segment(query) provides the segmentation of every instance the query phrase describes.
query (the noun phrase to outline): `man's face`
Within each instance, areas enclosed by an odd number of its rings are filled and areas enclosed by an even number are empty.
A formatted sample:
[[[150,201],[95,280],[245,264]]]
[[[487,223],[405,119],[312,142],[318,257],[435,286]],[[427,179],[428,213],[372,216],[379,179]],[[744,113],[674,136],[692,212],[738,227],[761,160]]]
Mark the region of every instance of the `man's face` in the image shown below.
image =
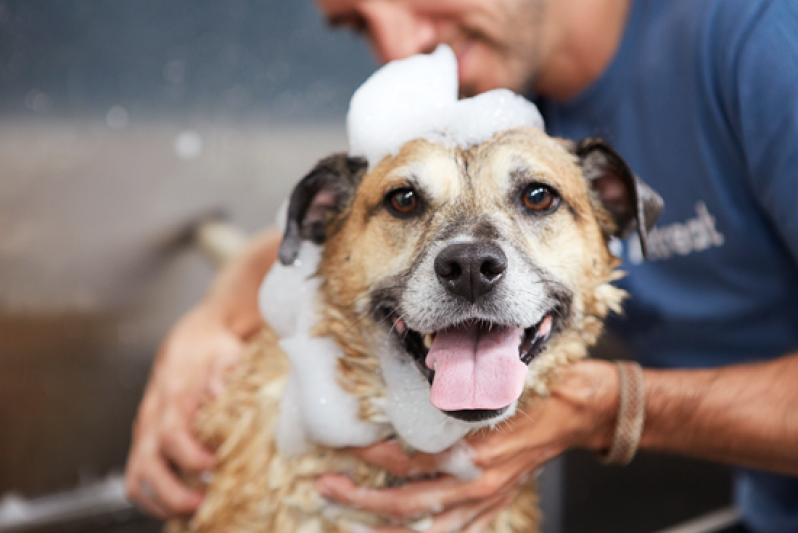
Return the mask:
[[[524,92],[530,88],[537,73],[544,50],[544,34],[545,0],[316,0],[330,24],[345,27],[366,35],[373,50],[382,63],[420,53],[430,53],[440,43],[449,44],[457,55],[461,94],[468,96],[502,87]]]

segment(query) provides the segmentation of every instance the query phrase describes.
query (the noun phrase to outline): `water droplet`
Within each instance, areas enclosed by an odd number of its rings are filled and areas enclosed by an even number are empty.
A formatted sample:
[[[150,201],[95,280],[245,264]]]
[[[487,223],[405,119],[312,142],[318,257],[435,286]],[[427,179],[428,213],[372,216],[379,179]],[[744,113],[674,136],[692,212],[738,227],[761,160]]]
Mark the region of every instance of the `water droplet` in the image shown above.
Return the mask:
[[[127,110],[121,106],[115,105],[106,113],[106,124],[113,129],[123,129],[128,125],[129,117]]]
[[[174,149],[176,154],[182,159],[189,160],[199,157],[203,149],[203,141],[201,136],[196,131],[190,130],[183,130],[176,138],[174,142]]]

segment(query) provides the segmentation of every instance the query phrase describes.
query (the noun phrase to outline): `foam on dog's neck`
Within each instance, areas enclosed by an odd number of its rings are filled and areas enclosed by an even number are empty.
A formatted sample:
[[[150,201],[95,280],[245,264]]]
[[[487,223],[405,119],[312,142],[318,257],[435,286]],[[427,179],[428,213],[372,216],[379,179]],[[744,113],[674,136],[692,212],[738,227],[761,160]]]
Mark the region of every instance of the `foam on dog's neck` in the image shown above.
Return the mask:
[[[259,308],[267,323],[280,338],[279,345],[291,362],[291,369],[281,401],[280,414],[276,432],[276,442],[281,452],[286,455],[301,453],[312,443],[336,447],[369,445],[384,437],[385,427],[364,422],[358,418],[359,401],[343,391],[336,382],[337,360],[344,354],[335,342],[327,338],[313,338],[312,330],[317,320],[317,300],[320,280],[314,277],[321,255],[321,248],[305,241],[302,246],[295,264],[290,266],[275,264],[262,283],[258,296]]]
[[[367,79],[353,95],[347,118],[350,155],[365,157],[372,169],[387,155],[395,155],[407,141],[423,138],[436,142],[465,148],[484,142],[500,131],[518,127],[532,127],[543,130],[543,121],[535,105],[524,98],[506,89],[493,90],[468,99],[458,100],[458,78],[456,57],[448,45],[441,45],[431,55],[420,55],[388,63]]]
[[[448,448],[463,437],[472,429],[470,425],[446,415],[432,405],[429,400],[429,384],[409,357],[389,338],[384,338],[378,352],[381,366],[387,389],[387,393],[381,405],[397,434],[414,449],[428,453],[438,453]]]

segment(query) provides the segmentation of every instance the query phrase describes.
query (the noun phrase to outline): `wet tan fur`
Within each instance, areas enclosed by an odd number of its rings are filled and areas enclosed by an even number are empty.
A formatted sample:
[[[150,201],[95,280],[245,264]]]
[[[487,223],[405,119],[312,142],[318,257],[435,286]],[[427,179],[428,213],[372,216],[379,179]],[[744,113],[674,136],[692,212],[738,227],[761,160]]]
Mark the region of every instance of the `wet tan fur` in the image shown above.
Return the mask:
[[[589,190],[574,157],[559,142],[533,130],[518,130],[496,135],[492,140],[466,151],[417,140],[407,144],[396,157],[387,158],[363,178],[353,202],[333,224],[318,271],[322,281],[318,335],[333,337],[346,353],[339,361],[338,380],[343,389],[359,399],[362,419],[381,422],[387,420],[379,402],[385,391],[376,357],[369,350],[370,340],[386,333],[368,314],[364,297],[376,283],[409,267],[431,237],[455,217],[466,220],[488,213],[506,236],[520,243],[547,270],[553,271],[575,291],[569,328],[554,337],[539,358],[545,358],[537,375],[531,375],[518,409],[535,400],[556,375],[556,369],[583,357],[602,331],[602,321],[609,309],[617,310],[624,294],[609,283],[618,278],[617,261],[609,254],[602,230],[612,226],[611,220]],[[288,373],[288,363],[268,328],[251,345],[241,365],[229,377],[229,393],[201,409],[195,425],[202,440],[217,451],[218,463],[204,503],[190,524],[192,530],[212,533],[336,533],[355,523],[378,525],[387,523],[379,518],[352,510],[328,521],[320,512],[323,501],[312,485],[319,474],[332,471],[347,472],[357,484],[384,488],[391,477],[338,451],[320,447],[298,457],[286,458],[276,452],[273,431],[277,421],[280,396]],[[534,170],[534,180],[554,184],[573,212],[562,207],[544,222],[531,227],[508,206],[509,174],[521,165]],[[381,207],[385,194],[394,186],[405,183],[409,170],[419,179],[430,209],[424,224],[409,224],[392,216]],[[491,533],[534,533],[540,521],[533,481],[493,523]],[[187,523],[171,522],[169,532],[185,531]],[[433,169],[434,181],[423,178]]]

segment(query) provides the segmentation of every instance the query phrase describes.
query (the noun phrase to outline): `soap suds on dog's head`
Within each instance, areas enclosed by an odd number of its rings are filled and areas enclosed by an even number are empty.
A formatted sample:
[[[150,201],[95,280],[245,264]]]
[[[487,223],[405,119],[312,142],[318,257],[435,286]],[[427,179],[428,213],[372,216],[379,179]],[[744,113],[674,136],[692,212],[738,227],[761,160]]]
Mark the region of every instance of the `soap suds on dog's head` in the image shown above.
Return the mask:
[[[440,45],[433,54],[416,56],[388,63],[372,75],[354,94],[351,100],[347,121],[350,155],[365,157],[372,169],[387,155],[395,155],[406,142],[414,139],[425,138],[433,141],[466,147],[484,142],[500,131],[517,127],[532,127],[543,130],[543,121],[535,105],[519,95],[505,89],[493,90],[468,99],[458,100],[458,81],[456,57],[448,45]]]

